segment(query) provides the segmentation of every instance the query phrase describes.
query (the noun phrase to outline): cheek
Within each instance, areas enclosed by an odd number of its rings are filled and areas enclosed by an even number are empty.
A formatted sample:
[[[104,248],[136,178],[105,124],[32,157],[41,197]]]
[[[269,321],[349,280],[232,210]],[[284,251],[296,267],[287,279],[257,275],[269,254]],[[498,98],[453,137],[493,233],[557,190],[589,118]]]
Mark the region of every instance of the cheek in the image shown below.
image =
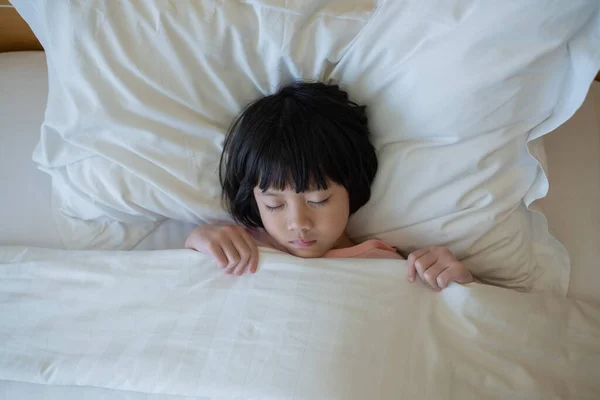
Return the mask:
[[[349,210],[348,208],[340,207],[337,212],[336,215],[336,224],[338,227],[338,229],[345,231],[349,218]]]
[[[261,209],[260,212],[262,222],[265,229],[269,232],[278,230],[281,224],[281,216],[277,215],[282,213],[270,212],[266,210]]]
[[[340,234],[344,232],[347,226],[349,218],[349,207],[343,204],[339,204],[332,207],[320,216],[319,220],[321,221],[322,225],[322,229],[336,235]]]
[[[332,213],[335,220],[335,224],[338,230],[345,231],[349,220],[349,200],[346,194],[343,200],[337,203],[333,209],[336,210]]]

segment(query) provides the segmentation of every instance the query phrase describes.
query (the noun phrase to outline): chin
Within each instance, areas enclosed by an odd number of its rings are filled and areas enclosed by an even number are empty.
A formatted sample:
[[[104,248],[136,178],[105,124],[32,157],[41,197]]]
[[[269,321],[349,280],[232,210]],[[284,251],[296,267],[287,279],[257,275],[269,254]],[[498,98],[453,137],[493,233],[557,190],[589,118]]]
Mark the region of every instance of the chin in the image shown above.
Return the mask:
[[[323,257],[326,253],[326,251],[324,251],[317,249],[304,249],[292,248],[288,248],[288,250],[292,255],[303,258],[318,258]]]

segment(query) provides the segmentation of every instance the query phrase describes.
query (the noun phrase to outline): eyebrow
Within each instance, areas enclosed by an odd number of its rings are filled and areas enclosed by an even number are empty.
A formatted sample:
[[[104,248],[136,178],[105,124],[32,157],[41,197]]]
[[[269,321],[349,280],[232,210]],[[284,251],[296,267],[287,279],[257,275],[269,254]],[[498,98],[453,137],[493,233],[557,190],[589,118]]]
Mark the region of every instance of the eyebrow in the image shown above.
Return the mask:
[[[273,192],[267,191],[265,192],[261,191],[261,195],[265,196],[274,197],[280,197],[281,195],[281,194]]]
[[[267,190],[268,191],[261,191],[261,195],[271,197],[280,197],[284,194],[280,192],[275,192]],[[308,194],[325,191],[326,190],[307,190],[303,192]]]

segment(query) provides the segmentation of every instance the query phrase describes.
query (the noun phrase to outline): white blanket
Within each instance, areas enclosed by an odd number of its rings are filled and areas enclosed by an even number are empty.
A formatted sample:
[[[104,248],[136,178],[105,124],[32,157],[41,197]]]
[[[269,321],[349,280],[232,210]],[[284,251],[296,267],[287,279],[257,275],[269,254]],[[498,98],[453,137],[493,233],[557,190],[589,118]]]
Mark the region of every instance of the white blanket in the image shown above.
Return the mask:
[[[421,284],[406,283],[404,262],[395,260],[305,260],[263,249],[259,273],[240,277],[225,276],[208,257],[188,250],[144,252],[82,252],[0,247],[0,397],[6,398],[66,398],[157,399],[161,398],[256,399],[439,399],[596,398],[600,391],[600,308],[563,298],[520,293],[480,284],[454,285],[437,294]]]

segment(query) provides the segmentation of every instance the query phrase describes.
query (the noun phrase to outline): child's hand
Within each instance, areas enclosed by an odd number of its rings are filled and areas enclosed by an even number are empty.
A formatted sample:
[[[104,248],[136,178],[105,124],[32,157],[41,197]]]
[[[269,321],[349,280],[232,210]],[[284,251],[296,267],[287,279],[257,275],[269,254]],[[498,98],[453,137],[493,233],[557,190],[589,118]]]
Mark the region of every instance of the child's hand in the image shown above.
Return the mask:
[[[190,234],[186,240],[185,247],[191,249],[210,255],[216,259],[220,268],[225,268],[225,272],[229,274],[242,275],[247,268],[252,273],[256,272],[258,264],[258,251],[257,247],[249,233],[243,227],[232,225],[202,225],[194,229]]]
[[[449,282],[455,282],[463,284],[469,283],[474,281],[473,277],[464,264],[459,261],[447,248],[443,247],[432,246],[415,251],[408,256],[408,278],[409,282],[414,282],[417,273],[422,281],[430,285],[434,290],[438,291],[446,287]]]

